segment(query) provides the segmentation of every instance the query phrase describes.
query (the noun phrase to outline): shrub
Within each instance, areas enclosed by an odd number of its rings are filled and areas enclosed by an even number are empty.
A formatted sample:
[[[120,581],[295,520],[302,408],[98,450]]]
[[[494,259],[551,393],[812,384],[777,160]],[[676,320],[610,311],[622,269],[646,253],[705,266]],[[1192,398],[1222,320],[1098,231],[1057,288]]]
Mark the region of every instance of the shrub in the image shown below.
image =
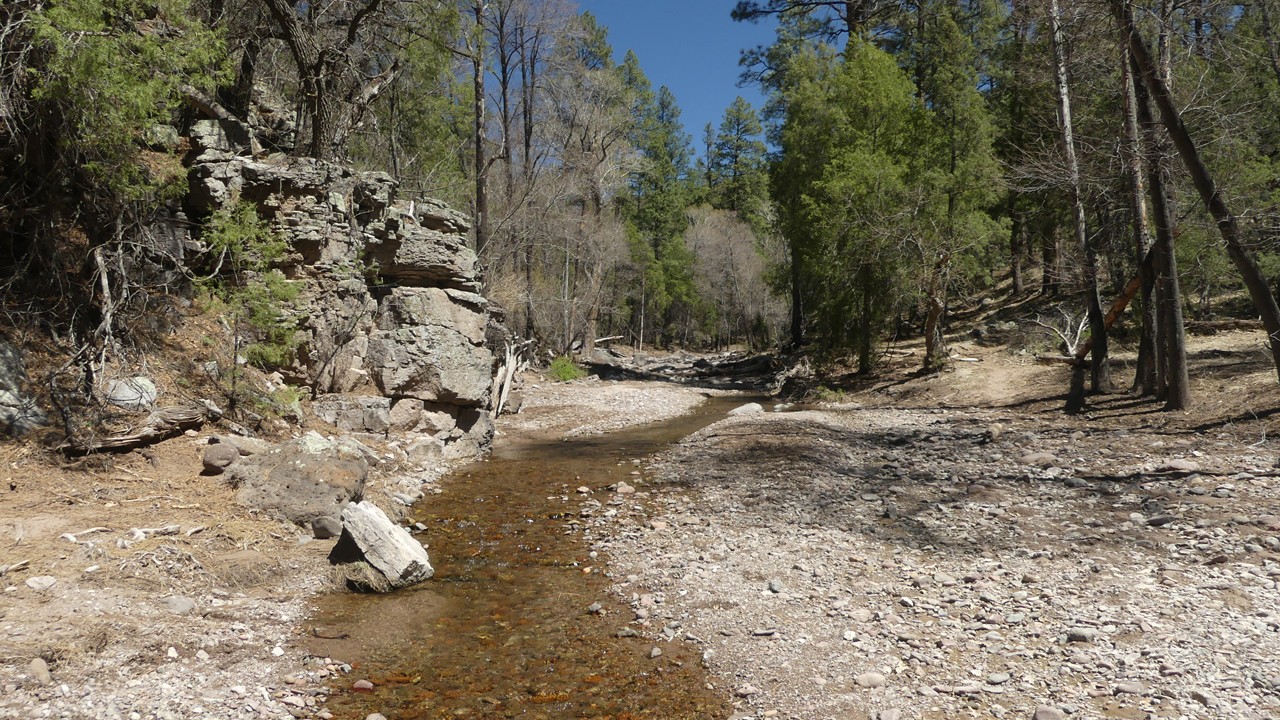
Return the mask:
[[[587,372],[583,369],[575,364],[569,357],[563,356],[554,359],[551,363],[547,373],[548,377],[556,381],[565,382],[582,378],[586,376]]]
[[[212,257],[216,257],[214,274],[200,284],[212,299],[207,308],[230,318],[234,338],[233,355],[242,355],[258,368],[269,369],[288,365],[294,358],[296,321],[287,310],[286,304],[297,298],[300,288],[270,264],[284,254],[288,244],[260,219],[251,204],[237,202],[217,212],[206,224],[205,237]],[[233,359],[228,398],[233,410],[239,400],[238,383],[239,374]]]

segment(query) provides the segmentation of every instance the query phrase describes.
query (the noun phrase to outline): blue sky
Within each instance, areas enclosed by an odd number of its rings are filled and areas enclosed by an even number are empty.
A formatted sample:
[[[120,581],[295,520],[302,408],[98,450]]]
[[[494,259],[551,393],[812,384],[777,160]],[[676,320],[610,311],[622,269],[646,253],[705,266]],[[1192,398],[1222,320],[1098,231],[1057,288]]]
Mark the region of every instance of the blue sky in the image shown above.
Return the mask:
[[[772,42],[774,23],[738,23],[731,20],[730,12],[737,0],[578,0],[579,9],[590,11],[601,25],[609,27],[609,39],[619,62],[629,48],[635,52],[646,75],[655,88],[665,85],[673,92],[682,111],[681,119],[699,155],[703,152],[703,128],[709,121],[718,129],[724,111],[739,94],[759,110],[763,101],[755,87],[737,88],[739,50]]]

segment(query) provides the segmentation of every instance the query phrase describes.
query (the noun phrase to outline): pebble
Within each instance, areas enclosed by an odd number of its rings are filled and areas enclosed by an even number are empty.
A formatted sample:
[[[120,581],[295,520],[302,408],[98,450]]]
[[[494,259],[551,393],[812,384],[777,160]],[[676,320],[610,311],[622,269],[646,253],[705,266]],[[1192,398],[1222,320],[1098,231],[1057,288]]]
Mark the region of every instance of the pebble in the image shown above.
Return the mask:
[[[1191,692],[1191,698],[1195,701],[1203,705],[1208,708],[1213,708],[1217,706],[1218,702],[1215,696],[1211,693],[1204,690],[1198,689]]]
[[[886,676],[876,672],[867,672],[859,675],[855,677],[855,682],[860,686],[866,688],[876,688],[884,686],[887,682]]]
[[[892,709],[881,710],[876,716],[877,720],[899,720],[902,716],[902,712],[896,708]]]
[[[36,576],[26,579],[25,584],[29,587],[36,590],[45,590],[51,588],[58,580],[52,576]]]
[[[1146,692],[1145,686],[1139,682],[1122,682],[1117,684],[1114,690],[1115,694],[1136,694],[1140,695]]]
[[[1007,672],[993,673],[987,677],[987,683],[993,685],[1000,685],[1007,682],[1011,679],[1011,675]]]
[[[784,585],[780,580],[776,579],[771,579],[768,584],[768,588],[771,592],[775,593],[782,593],[785,589]]]
[[[738,697],[748,697],[759,693],[760,689],[753,685],[748,683],[736,688],[735,693]]]
[[[615,492],[619,494],[635,494],[635,488],[626,482],[620,482],[616,485]]]
[[[386,716],[378,712],[374,712],[366,716],[365,720],[387,720]]]
[[[53,681],[49,670],[46,661],[41,658],[35,658],[28,664],[28,670],[37,682],[43,685],[51,685]]]
[[[373,683],[365,679],[361,679],[354,682],[352,686],[353,690],[370,690],[374,689]]]
[[[1040,705],[1036,707],[1033,716],[1033,720],[1065,720],[1065,714],[1058,708],[1046,705]]]
[[[1092,628],[1071,628],[1068,632],[1068,642],[1093,643],[1099,635],[1099,631]]]
[[[664,651],[660,647],[654,646],[650,652],[650,658],[656,658],[662,655]]]
[[[177,615],[184,615],[189,613],[197,607],[194,602],[187,598],[179,596],[169,596],[159,600],[159,603],[165,607],[170,612]]]

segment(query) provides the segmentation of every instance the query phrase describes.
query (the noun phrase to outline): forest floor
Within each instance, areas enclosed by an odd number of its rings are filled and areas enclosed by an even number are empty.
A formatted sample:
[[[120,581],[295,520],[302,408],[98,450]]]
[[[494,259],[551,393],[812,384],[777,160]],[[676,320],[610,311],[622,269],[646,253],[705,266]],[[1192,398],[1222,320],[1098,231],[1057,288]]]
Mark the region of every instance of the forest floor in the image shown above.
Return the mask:
[[[807,404],[720,420],[647,462],[623,513],[595,519],[623,614],[608,619],[663,646],[684,642],[703,654],[708,682],[737,704],[737,718],[1029,717],[1042,704],[1042,717],[1276,717],[1280,710],[1280,490],[1275,479],[1280,398],[1261,332],[1234,332],[1190,339],[1193,408],[1176,414],[1123,394],[1093,397],[1082,415],[1062,414],[1068,370],[1039,364],[1018,343],[985,345],[955,337],[952,351],[971,360],[929,377],[914,372],[919,355],[886,360],[871,383],[837,375]],[[199,475],[203,431],[130,453],[58,463],[32,443],[0,445],[8,486],[0,495],[0,717],[142,718],[322,716],[336,678],[349,685],[344,659],[310,656],[299,641],[315,594],[332,589],[325,558],[332,541],[315,541],[298,528],[237,507],[225,482]],[[498,420],[499,442],[598,433],[682,415],[715,390],[653,381],[549,383],[529,376],[522,413]],[[447,468],[426,473],[389,462],[372,476],[369,494],[379,498],[408,472],[430,487]],[[1119,355],[1115,379],[1124,381],[1130,357]],[[139,539],[132,530],[172,528]]]

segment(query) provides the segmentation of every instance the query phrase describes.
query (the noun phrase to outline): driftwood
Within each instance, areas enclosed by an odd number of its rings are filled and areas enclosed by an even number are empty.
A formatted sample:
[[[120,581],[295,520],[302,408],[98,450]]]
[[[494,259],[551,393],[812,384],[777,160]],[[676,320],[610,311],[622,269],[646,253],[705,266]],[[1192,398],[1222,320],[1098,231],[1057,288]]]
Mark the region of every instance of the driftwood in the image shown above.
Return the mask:
[[[1188,332],[1195,335],[1214,335],[1220,332],[1238,330],[1256,330],[1265,329],[1261,320],[1250,320],[1230,319],[1215,321],[1195,321],[1187,322],[1185,327]]]
[[[1046,355],[1038,354],[1034,356],[1037,361],[1046,364],[1053,364],[1058,363],[1076,365],[1081,364],[1081,360],[1075,356],[1067,355]]]
[[[169,406],[160,408],[150,414],[142,428],[133,433],[109,437],[101,439],[73,440],[66,449],[73,453],[86,453],[102,450],[117,450],[130,449],[155,443],[194,427],[201,425],[207,416],[204,408],[185,406]]]

